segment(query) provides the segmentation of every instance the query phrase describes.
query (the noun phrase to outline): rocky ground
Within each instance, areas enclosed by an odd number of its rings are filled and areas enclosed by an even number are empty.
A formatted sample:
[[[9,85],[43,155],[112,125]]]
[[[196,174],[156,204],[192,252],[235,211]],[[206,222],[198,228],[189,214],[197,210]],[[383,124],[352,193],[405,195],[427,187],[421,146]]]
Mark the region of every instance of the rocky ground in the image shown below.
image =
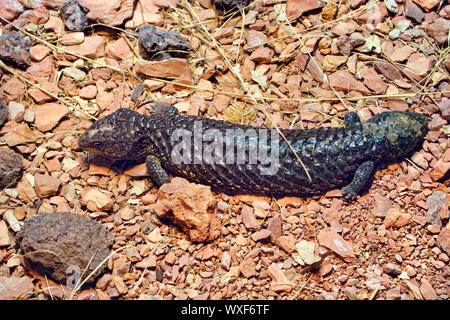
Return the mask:
[[[0,299],[404,299],[448,299],[450,294],[449,272],[450,238],[448,199],[450,160],[449,141],[450,99],[450,58],[449,53],[450,5],[440,0],[394,0],[376,1],[262,0],[250,1],[122,0],[113,2],[48,0],[0,0],[2,31],[0,39],[1,74],[0,133]],[[192,184],[178,177],[158,191],[149,179],[144,165],[115,162],[86,154],[78,146],[77,137],[96,120],[123,106],[147,114],[153,102],[174,105],[181,113],[268,127],[303,128],[340,125],[347,111],[357,111],[363,121],[384,110],[419,111],[429,116],[430,129],[422,150],[400,163],[387,165],[377,172],[371,188],[351,204],[343,200],[338,189],[313,198],[237,196],[212,193],[208,187]],[[86,256],[78,261],[91,261],[92,249],[85,248],[86,233],[76,234],[77,227],[95,230],[87,233],[109,248],[99,277],[81,288],[45,273],[45,268],[30,268],[28,259],[38,251],[55,250],[56,243]],[[27,219],[38,213],[73,212],[93,221],[77,220],[67,215],[68,222],[61,224],[59,214],[39,221]],[[143,24],[157,27],[142,40],[136,29]],[[139,41],[155,44],[143,49]],[[60,259],[68,251],[58,248]]]

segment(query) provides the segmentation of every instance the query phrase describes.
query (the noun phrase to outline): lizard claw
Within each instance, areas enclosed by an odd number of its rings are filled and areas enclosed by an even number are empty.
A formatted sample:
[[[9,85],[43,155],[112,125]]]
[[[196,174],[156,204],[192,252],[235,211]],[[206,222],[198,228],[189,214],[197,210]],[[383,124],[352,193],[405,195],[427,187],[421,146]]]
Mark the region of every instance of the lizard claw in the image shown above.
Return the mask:
[[[346,186],[341,189],[343,193],[344,198],[348,201],[352,201],[352,200],[356,199],[357,195],[357,194],[350,186]]]

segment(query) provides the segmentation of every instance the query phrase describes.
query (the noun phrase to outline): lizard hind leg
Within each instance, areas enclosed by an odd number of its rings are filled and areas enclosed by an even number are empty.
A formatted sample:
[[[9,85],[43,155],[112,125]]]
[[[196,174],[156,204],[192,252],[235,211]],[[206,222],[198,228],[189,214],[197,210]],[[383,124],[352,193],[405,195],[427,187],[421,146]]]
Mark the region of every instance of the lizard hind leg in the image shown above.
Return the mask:
[[[350,184],[342,188],[343,196],[349,201],[354,200],[360,191],[370,182],[374,172],[375,165],[373,161],[366,161],[359,166],[355,172],[353,179]]]
[[[145,160],[148,171],[151,178],[157,187],[159,187],[164,184],[170,182],[170,178],[165,170],[161,165],[160,161],[156,156],[152,155],[148,155]]]

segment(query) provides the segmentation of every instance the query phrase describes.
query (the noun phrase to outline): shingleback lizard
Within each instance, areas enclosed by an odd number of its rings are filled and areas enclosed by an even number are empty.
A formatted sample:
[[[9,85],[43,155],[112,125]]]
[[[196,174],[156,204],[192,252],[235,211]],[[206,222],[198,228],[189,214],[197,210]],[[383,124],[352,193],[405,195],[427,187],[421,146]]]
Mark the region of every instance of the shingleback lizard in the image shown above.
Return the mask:
[[[421,146],[428,129],[427,118],[423,115],[413,112],[382,112],[363,123],[353,111],[346,114],[344,127],[322,127],[305,130],[281,130],[290,146],[286,142],[275,129],[257,128],[217,120],[179,114],[176,108],[157,105],[149,117],[128,109],[120,109],[93,124],[79,139],[79,146],[84,150],[116,160],[123,159],[145,161],[152,181],[158,186],[170,181],[168,172],[181,176],[195,182],[211,186],[214,191],[236,194],[297,195],[302,196],[318,194],[340,187],[346,199],[351,200],[369,183],[378,165],[403,159]],[[252,153],[255,146],[261,153]],[[264,153],[272,156],[263,157]]]

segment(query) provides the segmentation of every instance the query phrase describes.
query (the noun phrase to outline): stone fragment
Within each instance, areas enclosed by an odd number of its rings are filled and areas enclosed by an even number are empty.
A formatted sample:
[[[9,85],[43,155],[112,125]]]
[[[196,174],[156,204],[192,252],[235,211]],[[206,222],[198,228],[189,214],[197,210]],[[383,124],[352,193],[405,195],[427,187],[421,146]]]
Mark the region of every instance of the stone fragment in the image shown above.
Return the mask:
[[[450,99],[444,97],[438,105],[439,108],[442,116],[445,120],[450,121]],[[0,121],[0,125],[1,127],[1,123]],[[450,71],[450,68],[449,69]]]
[[[118,26],[122,24],[126,19],[131,18],[133,14],[134,4],[135,0],[116,0],[106,1],[104,0],[100,1],[82,0],[78,0],[79,4],[84,8],[88,10],[86,17],[89,20],[102,23],[111,26]]]
[[[3,247],[8,246],[11,244],[11,240],[9,234],[8,228],[5,222],[6,221],[0,220],[0,247]]]
[[[26,219],[24,224],[17,235],[16,240],[20,247],[24,252],[24,263],[26,267],[48,276],[57,281],[65,283],[70,280],[74,286],[79,279],[91,283],[105,271],[107,258],[110,253],[110,249],[114,241],[114,236],[110,233],[98,222],[77,214],[62,212],[45,214],[36,214]],[[92,277],[86,277],[97,268]],[[81,276],[82,279],[76,278]]]
[[[450,256],[450,230],[443,228],[439,234],[437,241],[439,245],[440,248],[449,256]]]
[[[1,276],[0,279],[0,300],[14,300],[25,299],[32,295],[34,287],[33,283],[27,276],[19,277],[15,276],[9,277],[5,277]]]
[[[310,265],[311,265],[321,260],[320,256],[317,256],[315,252],[316,252],[316,246],[315,242],[311,241],[301,240],[295,246],[297,250],[297,252],[299,256],[305,264]]]
[[[449,176],[450,170],[450,163],[449,161],[445,161],[445,159],[439,159],[434,166],[432,172],[431,170],[430,176],[433,181],[439,181],[445,179]]]
[[[285,292],[290,292],[292,288],[292,284],[288,279],[285,274],[281,269],[276,263],[272,263],[267,269],[268,273],[272,280],[271,286],[271,290],[278,292],[282,291]]]
[[[54,96],[58,96],[59,89],[58,88],[55,84],[45,82],[40,84],[39,88],[37,88],[33,87],[28,89],[28,92],[30,96],[34,99],[37,104],[40,104],[48,102],[55,100]],[[48,92],[53,95],[53,96],[49,95],[48,95],[43,91],[39,89],[40,88]]]
[[[71,31],[82,31],[89,26],[86,16],[86,14],[83,9],[80,5],[77,0],[69,0],[63,4],[63,5],[60,9],[60,14],[66,28]]]
[[[383,267],[383,271],[387,274],[394,276],[401,274],[402,271],[401,268],[396,265],[392,263],[388,263]]]
[[[329,75],[330,84],[337,90],[350,91],[354,90],[364,94],[368,94],[371,92],[361,82],[357,81],[353,75],[347,71],[338,71]]]
[[[256,241],[260,241],[266,239],[270,237],[272,233],[270,230],[266,229],[262,229],[262,230],[254,232],[251,236],[252,240],[256,242]]]
[[[274,54],[273,50],[267,47],[262,46],[253,51],[249,58],[251,60],[255,62],[263,64],[268,63],[270,63]]]
[[[192,77],[193,73],[188,61],[186,59],[176,58],[171,59],[162,61],[150,61],[140,60],[136,61],[134,68],[136,73],[151,77],[164,78],[173,78],[178,80],[176,81],[192,84]]]
[[[0,37],[0,58],[4,61],[12,64],[22,69],[31,66],[30,53],[30,38],[19,31],[14,30],[9,32],[4,32]]]
[[[190,45],[184,37],[177,33],[164,30],[157,30],[155,26],[149,25],[139,27],[138,34],[138,43],[140,55],[147,60],[166,60],[172,58],[185,58],[193,48]]]
[[[58,179],[51,176],[41,174],[37,174],[34,176],[35,188],[36,194],[41,198],[46,198],[57,194],[62,181]]]
[[[21,156],[11,149],[7,148],[0,148],[0,189],[11,188],[15,187],[17,183],[20,179],[22,175],[23,164],[23,160]]]
[[[322,8],[325,4],[325,3],[319,0],[287,0],[286,3],[286,15],[289,20],[293,20],[298,18],[302,16],[304,13],[317,9]]]
[[[317,238],[320,245],[334,252],[346,261],[350,259],[355,258],[355,255],[351,245],[346,241],[338,234],[330,229],[323,229],[319,234]]]
[[[50,16],[48,20],[44,25],[44,29],[52,31],[58,35],[62,34],[64,30],[64,24],[61,18],[60,18],[56,16]]]
[[[430,67],[430,62],[429,58],[422,53],[415,53],[411,54],[407,62],[405,70],[410,71],[414,74],[413,75],[419,76],[423,76],[427,75]]]
[[[50,51],[48,47],[44,45],[39,44],[30,48],[30,58],[35,61],[40,61],[44,59],[48,54]]]
[[[61,38],[60,41],[61,44],[66,46],[77,45],[83,43],[85,37],[83,32],[67,32],[69,33],[64,33]]]
[[[393,227],[401,227],[407,225],[410,221],[412,217],[409,213],[405,213],[401,211],[396,207],[391,207],[393,208],[389,209],[383,222],[386,228]]]
[[[163,3],[156,5],[156,0],[137,0],[132,16],[132,19],[127,20],[125,23],[125,28],[136,28],[143,25],[149,25],[162,26],[164,23],[164,16],[158,12],[162,6],[167,5],[170,1],[163,0]],[[176,6],[176,4],[173,5]]]
[[[67,107],[58,103],[48,103],[36,106],[35,113],[35,124],[38,130],[42,132],[48,131],[54,128],[58,124],[61,119],[67,115],[69,111]]]
[[[448,35],[450,28],[450,20],[448,19],[442,18],[438,18],[426,27],[426,31],[439,45],[443,45],[447,44],[448,40]]]
[[[99,211],[108,211],[112,208],[113,204],[113,201],[110,196],[109,196],[103,192],[102,193],[99,189],[93,188],[91,188],[82,196],[81,203],[86,206],[87,209],[94,212]]]
[[[401,62],[407,59],[412,53],[416,51],[415,49],[409,46],[403,46],[401,47],[396,47],[390,57],[391,60],[395,62]]]
[[[410,18],[414,20],[418,23],[421,23],[424,19],[425,15],[422,11],[414,2],[410,1],[406,1],[405,9],[405,13],[406,17]]]
[[[416,3],[421,7],[427,12],[431,11],[440,1],[441,0],[412,0]]]
[[[69,46],[65,47],[65,49],[83,56],[93,59],[99,58],[104,56],[105,52],[105,46],[106,42],[104,38],[98,35],[84,37],[84,42],[78,45]]]
[[[127,58],[132,57],[133,53],[128,44],[126,40],[122,37],[121,37],[110,45],[109,46],[106,51],[106,56],[117,60],[120,61]]]
[[[444,192],[440,191],[435,191],[427,198],[426,203],[428,207],[427,216],[428,222],[434,224],[438,226],[442,226],[442,221],[440,220],[448,219],[449,215],[448,202],[447,196]]]
[[[440,300],[439,296],[436,293],[436,292],[431,284],[426,278],[422,278],[421,283],[419,288],[422,295],[425,300]]]
[[[363,83],[377,94],[381,94],[385,93],[387,88],[388,88],[388,84],[384,82],[381,76],[373,69],[375,68],[364,68],[364,69],[360,71],[360,75],[362,76],[364,80]]]
[[[244,207],[241,211],[241,216],[244,224],[247,229],[258,229],[260,228],[260,224],[258,222],[255,217],[252,209],[248,206],[244,206]]]
[[[330,55],[326,55],[323,62],[323,69],[326,71],[335,71],[342,65],[346,62],[347,62],[348,58],[347,56],[340,56]]]
[[[243,276],[248,279],[249,278],[255,276],[256,276],[256,266],[255,262],[251,259],[245,259],[240,263],[239,268],[240,271]]]
[[[398,5],[395,0],[384,0],[384,3],[387,10],[395,14],[398,13],[399,7],[398,9]]]
[[[158,195],[158,199],[155,205],[155,211],[159,217],[167,219],[184,230],[189,236],[192,241],[198,242],[211,241],[220,236],[221,232],[221,225],[214,211],[211,207],[213,199],[210,187],[189,182],[185,179],[176,176],[171,182],[161,186]]]

